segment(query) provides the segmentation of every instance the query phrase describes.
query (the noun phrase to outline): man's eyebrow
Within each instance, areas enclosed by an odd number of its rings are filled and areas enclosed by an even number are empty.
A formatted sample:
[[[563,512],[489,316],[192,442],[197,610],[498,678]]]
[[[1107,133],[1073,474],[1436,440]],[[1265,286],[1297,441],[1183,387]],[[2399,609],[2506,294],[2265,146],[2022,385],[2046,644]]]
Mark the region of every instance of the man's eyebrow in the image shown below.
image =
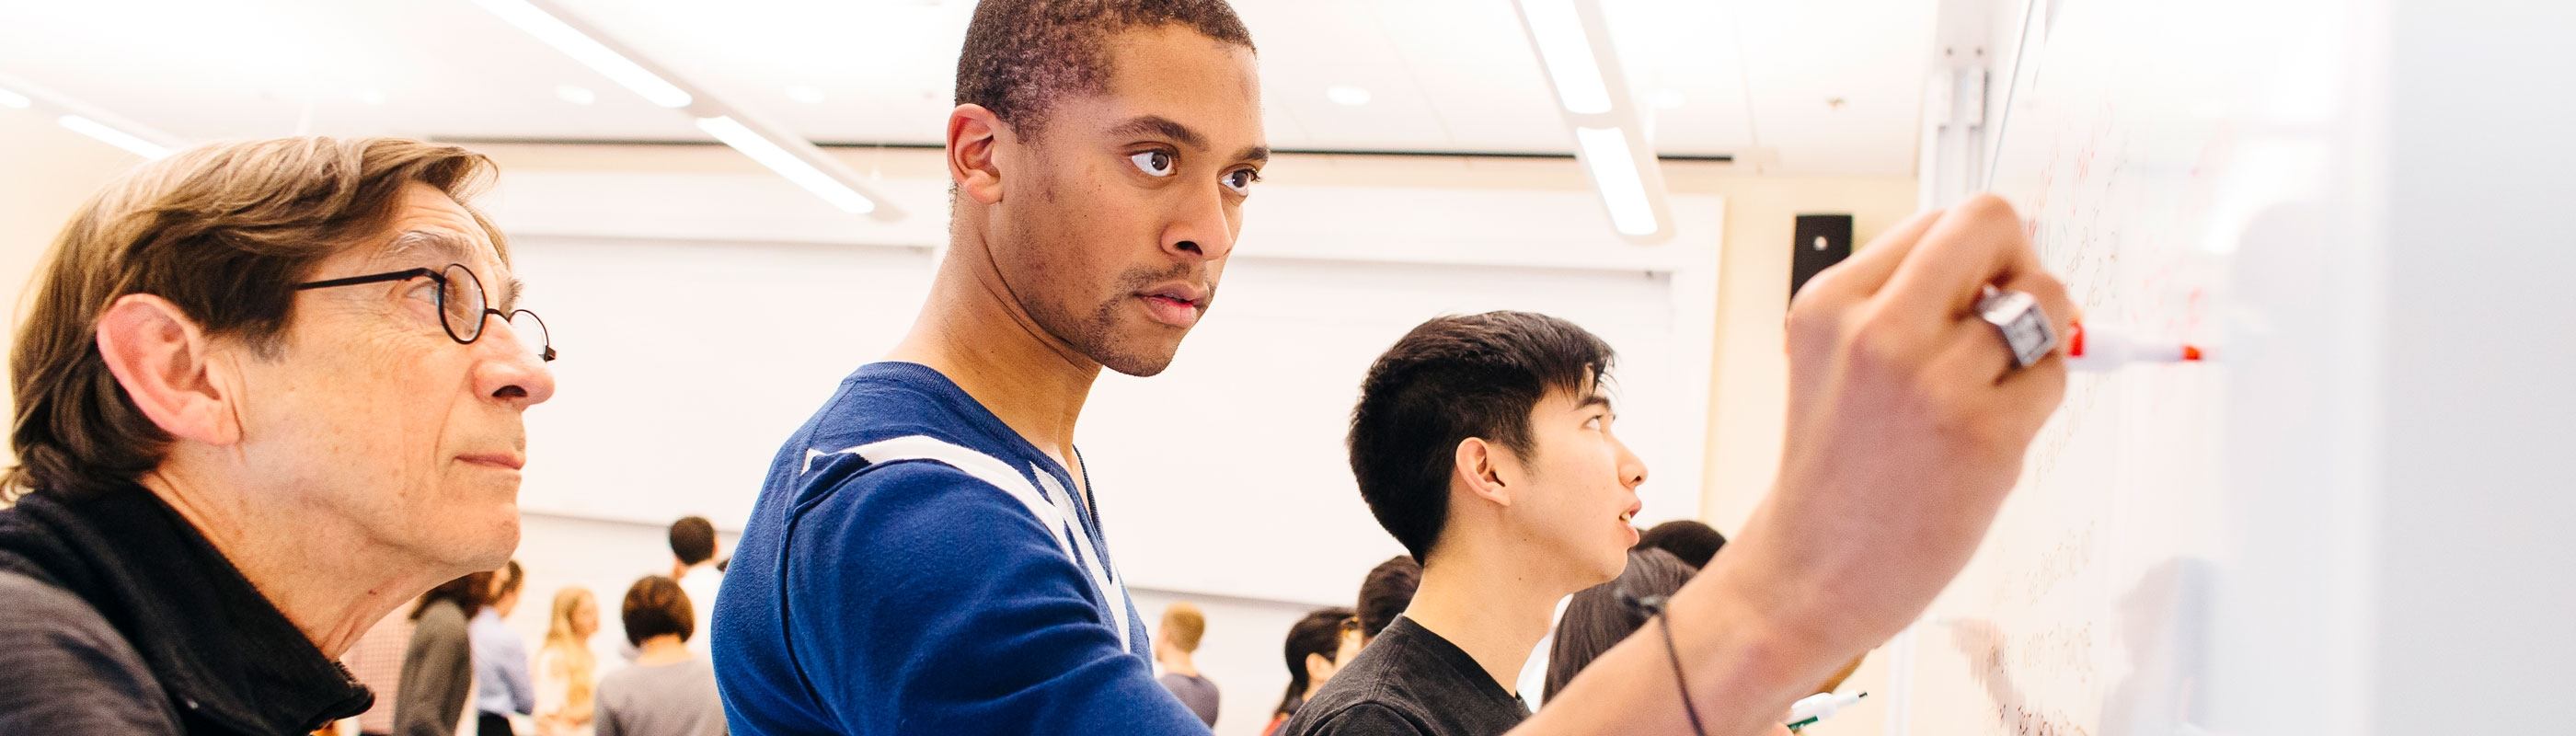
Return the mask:
[[[443,261],[433,266],[443,266],[449,263],[463,263],[474,249],[469,241],[454,233],[436,230],[409,230],[397,235],[379,254],[379,259],[390,260],[406,258],[416,254],[438,256]]]
[[[1264,163],[1269,160],[1271,152],[1267,146],[1252,146],[1244,149],[1235,156],[1235,160],[1254,163]]]
[[[1606,396],[1596,392],[1580,398],[1575,408],[1578,412],[1596,407],[1615,413],[1610,399]]]
[[[478,249],[471,241],[456,233],[440,230],[410,230],[400,234],[379,253],[379,260],[398,261],[419,256],[431,256],[429,267],[435,269],[451,264],[462,264],[472,259],[469,254]],[[516,306],[526,289],[524,282],[514,276],[497,285],[499,289],[489,293],[493,306],[508,311]]]
[[[1205,137],[1187,126],[1167,118],[1155,115],[1145,115],[1124,122],[1110,129],[1109,134],[1114,137],[1159,136],[1173,140],[1195,149],[1204,150],[1209,147]]]

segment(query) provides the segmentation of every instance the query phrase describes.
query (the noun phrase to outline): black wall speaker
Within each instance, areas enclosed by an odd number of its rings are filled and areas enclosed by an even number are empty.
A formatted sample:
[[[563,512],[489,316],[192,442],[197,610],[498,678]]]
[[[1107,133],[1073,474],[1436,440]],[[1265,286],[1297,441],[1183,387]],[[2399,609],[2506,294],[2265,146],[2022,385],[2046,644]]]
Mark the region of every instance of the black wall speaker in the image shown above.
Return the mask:
[[[1790,290],[1791,297],[1817,274],[1841,262],[1851,254],[1853,246],[1853,217],[1848,214],[1803,214],[1796,217]]]

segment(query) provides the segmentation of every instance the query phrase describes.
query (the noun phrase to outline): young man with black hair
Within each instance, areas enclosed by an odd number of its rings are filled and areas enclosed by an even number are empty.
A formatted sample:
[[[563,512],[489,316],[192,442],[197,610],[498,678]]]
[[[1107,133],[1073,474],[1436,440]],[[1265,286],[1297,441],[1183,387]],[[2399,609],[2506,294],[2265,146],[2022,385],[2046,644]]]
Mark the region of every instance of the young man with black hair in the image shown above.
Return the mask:
[[[1530,714],[1510,688],[1549,626],[1557,600],[1617,577],[1638,534],[1630,523],[1641,505],[1634,489],[1646,479],[1646,466],[1616,437],[1608,381],[1614,351],[1592,333],[1560,319],[1520,311],[1435,318],[1413,329],[1377,360],[1365,377],[1348,438],[1350,463],[1363,498],[1380,524],[1422,564],[1421,583],[1408,608],[1283,729],[1283,734],[1486,736],[1506,732]]]
[[[1266,159],[1251,36],[1221,0],[986,0],[970,20],[945,146],[955,191],[949,244],[923,312],[889,361],[860,367],[778,453],[715,608],[715,658],[735,734],[1002,733],[1206,734],[1206,727],[1152,680],[1145,633],[1105,544],[1072,433],[1100,369],[1155,376],[1208,307],[1242,221],[1241,206]],[[1789,318],[1789,434],[1778,491],[1759,508],[1732,552],[1672,599],[1672,620],[1606,653],[1526,728],[1532,733],[1757,733],[1832,667],[1907,624],[1967,560],[2010,486],[2031,439],[2064,391],[2064,364],[2028,336],[2065,332],[2075,312],[2061,284],[2044,272],[2009,207],[1991,196],[1907,222],[1804,288]],[[1971,310],[1985,288],[2030,296],[1993,310]],[[1821,540],[1789,545],[1785,528]],[[1861,458],[1833,450],[1868,444]]]

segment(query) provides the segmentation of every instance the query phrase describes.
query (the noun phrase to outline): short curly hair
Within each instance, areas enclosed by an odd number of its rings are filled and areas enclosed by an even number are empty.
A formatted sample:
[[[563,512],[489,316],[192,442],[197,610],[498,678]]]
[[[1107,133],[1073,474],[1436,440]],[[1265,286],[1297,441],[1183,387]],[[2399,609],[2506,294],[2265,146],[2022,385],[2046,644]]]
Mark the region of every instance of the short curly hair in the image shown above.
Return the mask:
[[[1106,43],[1114,35],[1132,29],[1179,25],[1221,42],[1255,49],[1248,29],[1224,0],[985,0],[976,6],[957,64],[954,103],[983,106],[1024,138],[1036,141],[1053,106],[1069,96],[1104,92],[1113,73]]]

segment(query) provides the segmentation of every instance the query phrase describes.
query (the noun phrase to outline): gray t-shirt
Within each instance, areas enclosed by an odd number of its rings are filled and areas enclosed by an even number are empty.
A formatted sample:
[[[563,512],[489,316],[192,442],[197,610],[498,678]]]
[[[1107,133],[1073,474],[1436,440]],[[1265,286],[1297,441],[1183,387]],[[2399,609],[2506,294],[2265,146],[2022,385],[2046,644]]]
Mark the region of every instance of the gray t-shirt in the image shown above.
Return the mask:
[[[1166,673],[1159,678],[1159,682],[1210,727],[1214,726],[1218,718],[1219,692],[1217,686],[1210,680],[1202,676],[1173,673]]]
[[[695,656],[683,661],[653,665],[631,665],[602,677],[596,691],[595,708],[596,736],[724,736],[728,731],[714,673],[707,659]]]

